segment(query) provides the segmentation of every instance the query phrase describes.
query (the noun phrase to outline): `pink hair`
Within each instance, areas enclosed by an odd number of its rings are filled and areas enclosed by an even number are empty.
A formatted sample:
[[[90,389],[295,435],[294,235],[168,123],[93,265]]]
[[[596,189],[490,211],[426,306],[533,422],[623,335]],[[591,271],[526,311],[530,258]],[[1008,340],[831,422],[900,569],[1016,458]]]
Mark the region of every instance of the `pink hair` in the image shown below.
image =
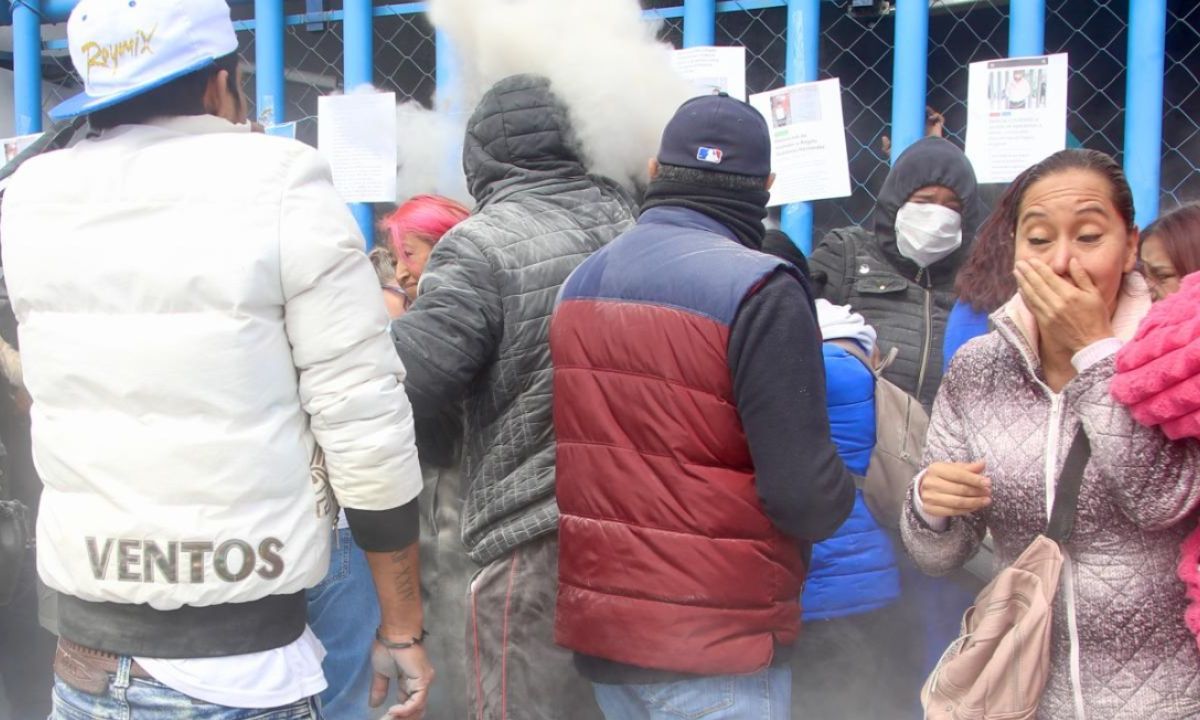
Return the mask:
[[[402,243],[405,236],[410,233],[417,235],[432,244],[436,244],[447,231],[470,215],[469,210],[458,202],[441,196],[431,195],[416,195],[405,202],[382,220],[381,226],[389,235],[392,246],[397,256],[403,257]]]

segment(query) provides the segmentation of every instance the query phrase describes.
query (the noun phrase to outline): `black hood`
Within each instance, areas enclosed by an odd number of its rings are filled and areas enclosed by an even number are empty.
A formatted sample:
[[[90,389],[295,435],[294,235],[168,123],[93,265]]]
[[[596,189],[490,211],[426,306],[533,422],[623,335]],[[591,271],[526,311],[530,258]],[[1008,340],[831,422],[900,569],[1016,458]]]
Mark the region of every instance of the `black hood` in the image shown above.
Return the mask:
[[[965,261],[978,229],[985,217],[984,208],[980,200],[974,170],[966,156],[957,146],[942,138],[927,137],[912,145],[901,154],[887,176],[880,191],[874,217],[875,224],[874,231],[885,257],[906,277],[915,278],[921,268],[900,254],[896,244],[895,223],[899,208],[920,188],[931,185],[939,185],[952,189],[963,203],[963,244],[957,251],[930,267],[930,273],[939,279],[951,282],[960,265]]]
[[[514,191],[565,179],[586,177],[587,173],[566,107],[551,90],[549,79],[533,75],[515,75],[500,81],[485,94],[468,122],[463,151],[463,166],[469,190],[480,207]]]

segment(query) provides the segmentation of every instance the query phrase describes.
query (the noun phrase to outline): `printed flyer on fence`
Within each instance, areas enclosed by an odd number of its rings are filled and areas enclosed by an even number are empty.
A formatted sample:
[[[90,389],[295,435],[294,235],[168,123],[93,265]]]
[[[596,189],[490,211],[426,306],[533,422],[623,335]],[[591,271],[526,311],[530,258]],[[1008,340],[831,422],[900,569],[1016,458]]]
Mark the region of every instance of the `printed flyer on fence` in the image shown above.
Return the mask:
[[[381,93],[357,93],[333,96],[323,96],[318,99],[318,149],[330,163],[335,187],[347,202],[394,202],[396,197],[397,144],[395,140],[397,123],[395,92]]]
[[[728,47],[707,47],[696,47],[673,51],[671,58],[673,67],[678,74],[694,86],[694,96],[724,92],[733,97],[744,100],[746,96],[746,71],[745,48],[740,46]]]
[[[766,117],[772,136],[772,168],[776,175],[769,205],[774,206],[812,200],[850,196],[851,190],[839,80],[834,78],[821,81],[794,85],[751,96],[750,103]]]
[[[1066,146],[1068,62],[1066,53],[1053,55],[977,62],[969,65],[968,100],[968,123],[966,139],[966,152],[981,183],[1008,183],[1025,169]]]

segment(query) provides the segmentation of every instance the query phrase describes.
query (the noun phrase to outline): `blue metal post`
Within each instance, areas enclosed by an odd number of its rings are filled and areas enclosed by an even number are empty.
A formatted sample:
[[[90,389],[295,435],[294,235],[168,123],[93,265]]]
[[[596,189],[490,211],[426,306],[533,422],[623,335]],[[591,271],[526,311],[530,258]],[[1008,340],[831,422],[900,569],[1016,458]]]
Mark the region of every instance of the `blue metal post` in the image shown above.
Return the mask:
[[[1124,169],[1133,190],[1137,224],[1143,227],[1157,217],[1159,208],[1161,172],[1164,64],[1166,16],[1166,0],[1129,0],[1128,49],[1124,141]]]
[[[456,117],[464,113],[463,98],[460,89],[460,70],[454,48],[447,34],[438,29],[435,34],[435,69],[436,85],[435,108],[440,113]],[[458,177],[462,172],[462,153],[448,152],[439,168],[438,189],[443,194],[450,194],[454,189]]]
[[[929,1],[925,0],[896,0],[892,102],[891,153],[892,163],[908,147],[923,137],[925,133]]]
[[[685,48],[714,45],[715,40],[716,16],[716,0],[683,0],[683,44]]]
[[[278,0],[255,0],[256,105],[259,122],[265,125],[279,124],[285,120],[284,21],[283,3]]]
[[[1010,0],[1009,6],[1010,18],[1008,56],[1013,57],[1022,57],[1035,56],[1044,54],[1045,17],[1045,0]]]
[[[788,0],[787,11],[787,44],[785,74],[785,85],[818,80],[820,20],[820,0]],[[795,203],[782,207],[781,228],[806,255],[812,252],[813,244],[813,215],[811,203]]]
[[[13,47],[15,131],[18,135],[40,132],[42,128],[42,89],[40,0],[23,0],[13,6]]]
[[[373,15],[372,0],[344,0],[343,6],[344,14],[344,71],[345,87],[348,92],[364,84],[369,85],[373,83]],[[351,209],[365,238],[368,251],[374,244],[374,218],[371,203],[352,203]]]

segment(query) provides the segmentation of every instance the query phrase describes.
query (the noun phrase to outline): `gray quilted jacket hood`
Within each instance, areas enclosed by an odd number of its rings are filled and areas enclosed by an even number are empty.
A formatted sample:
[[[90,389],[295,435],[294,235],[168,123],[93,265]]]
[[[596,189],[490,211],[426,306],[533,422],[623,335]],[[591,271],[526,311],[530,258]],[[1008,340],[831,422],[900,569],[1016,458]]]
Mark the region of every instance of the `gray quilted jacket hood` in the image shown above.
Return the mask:
[[[947,321],[956,299],[954,284],[958,269],[965,260],[984,215],[973,168],[963,152],[947,140],[932,137],[920,140],[903,152],[883,183],[874,215],[873,232],[859,227],[837,228],[823,238],[809,259],[816,293],[835,304],[849,304],[877,330],[881,352],[894,347],[900,352],[894,363],[884,371],[887,378],[930,408],[942,378],[942,349]],[[898,252],[894,224],[899,209],[917,189],[930,185],[939,185],[951,188],[963,203],[963,244],[956,252],[923,270]]]
[[[901,529],[903,542],[922,570],[941,575],[963,565],[977,550],[986,531],[993,535],[997,568],[1010,565],[1045,527],[1055,485],[1071,439],[1081,424],[1093,450],[1083,480],[1074,533],[1064,548],[1067,557],[1054,606],[1050,675],[1037,716],[1042,720],[1177,720],[1200,717],[1200,650],[1184,623],[1185,591],[1176,574],[1180,543],[1195,524],[1195,511],[1200,504],[1200,445],[1195,441],[1171,442],[1158,430],[1140,426],[1108,393],[1115,366],[1112,357],[1091,366],[1055,395],[1043,382],[1030,315],[1016,300],[992,316],[998,330],[968,343],[954,358],[935,402],[924,463],[984,461],[993,489],[992,504],[982,512],[952,520],[946,532],[935,532],[922,522],[909,501]],[[1131,335],[1149,303],[1126,295],[1113,321],[1119,337]]]
[[[435,417],[461,402],[464,410],[463,470],[466,493],[462,522],[463,539],[473,560],[485,565],[520,545],[556,530],[558,518],[554,495],[555,459],[548,338],[549,321],[561,283],[580,262],[633,224],[634,209],[628,196],[611,180],[587,174],[565,109],[544,78],[519,74],[501,81],[485,95],[469,122],[464,147],[464,166],[470,190],[479,203],[471,216],[443,236],[431,254],[414,307],[392,325],[393,339],[407,369],[406,389],[417,417]]]

